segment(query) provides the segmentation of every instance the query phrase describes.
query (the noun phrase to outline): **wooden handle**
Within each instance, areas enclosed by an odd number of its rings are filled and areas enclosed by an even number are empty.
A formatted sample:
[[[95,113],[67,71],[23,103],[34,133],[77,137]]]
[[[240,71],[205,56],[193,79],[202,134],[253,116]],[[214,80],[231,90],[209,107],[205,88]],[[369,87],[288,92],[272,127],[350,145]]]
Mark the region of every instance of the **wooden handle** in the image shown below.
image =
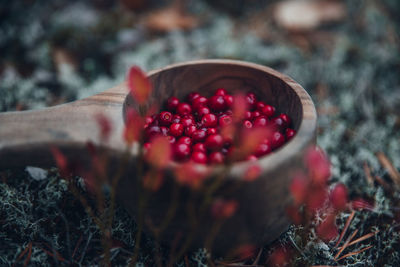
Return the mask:
[[[54,164],[49,148],[53,145],[59,147],[65,152],[74,157],[84,157],[84,149],[88,140],[91,140],[97,143],[99,138],[99,128],[95,118],[96,114],[103,114],[111,120],[113,129],[108,146],[112,149],[117,149],[123,146],[120,133],[123,126],[122,111],[123,102],[127,93],[126,86],[122,84],[106,91],[88,98],[57,106],[34,111],[12,112],[8,112],[0,114],[0,168],[9,168],[23,165],[46,166]]]

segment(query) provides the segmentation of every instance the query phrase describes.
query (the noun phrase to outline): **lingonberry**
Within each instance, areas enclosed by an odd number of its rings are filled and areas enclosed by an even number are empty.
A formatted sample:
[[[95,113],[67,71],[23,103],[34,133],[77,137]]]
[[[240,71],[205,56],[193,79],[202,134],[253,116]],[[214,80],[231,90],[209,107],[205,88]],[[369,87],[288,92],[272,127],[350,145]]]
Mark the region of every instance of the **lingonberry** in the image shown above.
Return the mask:
[[[214,151],[209,154],[209,162],[212,164],[220,164],[224,162],[224,158],[225,158],[223,154],[224,153],[222,153],[218,151]]]
[[[285,127],[286,128],[290,126],[291,122],[291,120],[288,115],[283,113],[284,114],[280,114],[279,117],[283,120],[284,124],[283,122],[283,127]]]
[[[180,123],[181,119],[181,116],[176,114],[174,114],[172,118],[172,123]]]
[[[287,128],[285,132],[286,140],[290,140],[296,133],[296,131],[290,128]]]
[[[174,97],[170,97],[167,101],[167,109],[170,111],[175,111],[179,104],[179,102],[178,98]]]
[[[285,139],[284,135],[279,132],[274,132],[270,140],[271,145],[272,149],[275,149],[281,146],[285,143]]]
[[[265,103],[261,101],[257,101],[259,102],[256,102],[255,107],[255,109],[259,111],[260,113],[265,106]]]
[[[249,107],[253,108],[256,102],[256,98],[255,94],[251,93],[248,93],[246,96],[246,100]]]
[[[178,142],[174,144],[173,149],[173,154],[175,158],[175,159],[179,160],[183,160],[188,158],[190,155],[191,150],[189,145],[188,145],[184,143],[180,143]]]
[[[216,88],[215,95],[220,96],[225,96],[227,93],[226,89],[222,88],[218,88],[217,90]]]
[[[273,116],[275,112],[275,108],[273,106],[269,105],[265,105],[265,106],[260,109],[262,110],[259,110],[260,112],[268,117],[272,117]]]
[[[256,161],[257,160],[257,156],[253,155],[250,155],[245,159],[251,161]]]
[[[179,103],[177,109],[177,113],[182,116],[185,115],[186,115],[190,114],[192,109],[191,110],[191,106],[187,103]]]
[[[150,139],[157,135],[161,134],[161,130],[159,126],[153,125],[151,126],[150,126],[146,128],[146,132],[145,133],[147,138]]]
[[[205,106],[207,105],[208,101],[208,99],[202,96],[201,96],[197,98],[192,102],[192,106],[194,110],[198,110],[200,107]]]
[[[184,130],[184,126],[182,124],[178,123],[172,123],[170,127],[170,134],[176,137],[178,137],[182,135]]]
[[[285,123],[282,118],[278,117],[276,117],[271,120],[271,124],[274,128],[278,130],[282,130],[284,127]]]
[[[174,144],[176,142],[176,138],[173,136],[169,135],[168,134],[167,139],[171,144]]]
[[[197,131],[193,132],[192,137],[193,142],[195,143],[204,141],[204,140],[206,137],[207,136],[206,131],[204,131],[200,129],[201,130],[195,130]]]
[[[219,125],[220,127],[224,127],[231,124],[232,122],[232,117],[228,115],[224,115],[220,117],[219,120]]]
[[[250,111],[246,111],[244,114],[244,119],[249,120],[252,118],[252,112]]]
[[[186,127],[184,133],[187,136],[191,137],[193,134],[197,129],[198,128],[194,125],[189,125],[191,126]]]
[[[215,134],[207,137],[205,141],[205,145],[206,149],[211,150],[217,150],[222,148],[223,146],[224,141],[221,135],[217,134]]]
[[[198,151],[194,151],[191,156],[191,158],[194,162],[202,164],[206,164],[208,160],[207,157],[206,153]]]
[[[186,136],[183,136],[179,138],[177,142],[178,143],[183,143],[189,145],[189,146],[192,145],[192,140],[191,138]]]
[[[258,111],[253,111],[251,114],[251,119],[253,119],[253,120],[260,116],[262,114]]]
[[[213,127],[217,126],[218,123],[217,118],[214,114],[210,113],[211,114],[207,114],[202,117],[201,122],[203,126],[209,128],[209,127]]]
[[[203,106],[197,109],[197,111],[198,117],[201,118],[205,115],[210,113],[210,109],[207,107]]]
[[[168,136],[169,130],[169,128],[164,126],[162,126],[160,127],[161,133],[163,136]]]
[[[208,101],[208,105],[211,110],[216,111],[223,111],[225,108],[226,107],[224,97],[219,95],[215,95],[211,97],[210,97]]]
[[[150,116],[146,116],[145,119],[145,124],[149,125],[150,124],[153,122],[153,118]]]
[[[262,143],[258,145],[255,152],[254,153],[255,156],[260,157],[265,155],[271,152],[271,148],[269,144],[263,143]]]
[[[268,122],[269,122],[267,118],[268,117],[262,116],[260,116],[256,118],[255,119],[253,123],[253,126],[256,127],[262,127],[267,126]]]
[[[225,101],[226,107],[231,108],[233,104],[234,98],[232,95],[224,95],[224,99]]]
[[[172,122],[172,117],[173,117],[171,113],[172,112],[164,111],[160,113],[158,120],[159,120],[159,124],[163,126],[169,126]]]
[[[243,123],[243,127],[247,129],[251,129],[253,126],[252,122],[248,120],[245,120]]]
[[[217,133],[217,129],[215,128],[207,128],[207,135],[217,134],[215,133]]]
[[[207,151],[205,147],[204,143],[199,143],[201,142],[194,144],[192,148],[193,151],[198,151],[206,153]]]
[[[195,121],[192,117],[188,116],[186,116],[182,118],[180,122],[184,127],[188,127],[192,125],[194,125]]]
[[[188,102],[192,103],[196,98],[200,97],[200,94],[196,92],[193,92],[189,94],[187,98]]]

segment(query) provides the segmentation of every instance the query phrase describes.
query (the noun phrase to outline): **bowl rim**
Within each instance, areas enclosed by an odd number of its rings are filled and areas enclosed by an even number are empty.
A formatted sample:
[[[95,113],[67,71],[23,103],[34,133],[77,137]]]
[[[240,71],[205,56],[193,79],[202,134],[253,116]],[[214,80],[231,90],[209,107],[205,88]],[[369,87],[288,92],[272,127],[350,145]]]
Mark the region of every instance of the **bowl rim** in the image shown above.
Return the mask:
[[[239,179],[243,176],[250,166],[257,165],[261,168],[261,175],[267,173],[271,172],[289,161],[295,159],[299,152],[303,151],[311,145],[315,140],[317,120],[317,113],[313,102],[310,96],[302,86],[290,77],[269,67],[254,63],[240,60],[222,59],[203,59],[199,60],[193,60],[171,64],[161,68],[153,70],[148,72],[148,77],[168,70],[185,66],[209,64],[226,65],[224,64],[235,65],[250,68],[262,71],[271,75],[285,83],[293,90],[299,99],[302,107],[301,121],[296,134],[291,140],[277,150],[260,158],[256,161],[247,161],[235,162],[230,169],[228,176],[234,178]],[[176,163],[171,165],[171,168],[177,167],[182,163]],[[212,172],[216,171],[220,171],[220,167],[214,167]],[[204,165],[198,164],[199,167]]]

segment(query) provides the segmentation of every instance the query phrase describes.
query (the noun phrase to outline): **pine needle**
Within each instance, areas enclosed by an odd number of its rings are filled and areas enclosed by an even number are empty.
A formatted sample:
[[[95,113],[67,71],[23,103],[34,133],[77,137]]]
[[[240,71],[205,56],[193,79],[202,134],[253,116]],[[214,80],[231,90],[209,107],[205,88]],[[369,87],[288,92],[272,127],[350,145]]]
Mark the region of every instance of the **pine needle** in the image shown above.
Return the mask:
[[[336,260],[348,245],[349,243],[354,237],[357,234],[358,230],[357,228],[349,238],[348,236],[348,238],[344,244],[337,253],[334,258]]]
[[[373,247],[372,245],[367,247],[366,247],[358,251],[348,253],[344,255],[338,259],[336,260],[338,261],[342,259],[347,258],[347,257],[356,255],[361,253],[366,250],[371,249],[369,248]]]
[[[386,155],[382,152],[378,152],[377,151],[376,156],[381,164],[388,172],[389,176],[392,180],[397,186],[400,186],[400,174],[398,171],[393,165]]]
[[[380,231],[378,229],[378,231],[367,234],[349,243],[347,247],[348,247],[355,244],[365,240],[375,235]],[[341,248],[340,246],[339,248]]]
[[[364,172],[366,176],[367,181],[369,185],[373,185],[374,181],[373,183],[374,180],[371,174],[371,170],[369,165],[365,162],[364,163],[363,167],[364,171]]]
[[[354,217],[355,213],[354,209],[348,218],[341,234],[339,238],[334,247],[335,248],[337,247],[342,240],[344,236],[347,231],[350,224]]]

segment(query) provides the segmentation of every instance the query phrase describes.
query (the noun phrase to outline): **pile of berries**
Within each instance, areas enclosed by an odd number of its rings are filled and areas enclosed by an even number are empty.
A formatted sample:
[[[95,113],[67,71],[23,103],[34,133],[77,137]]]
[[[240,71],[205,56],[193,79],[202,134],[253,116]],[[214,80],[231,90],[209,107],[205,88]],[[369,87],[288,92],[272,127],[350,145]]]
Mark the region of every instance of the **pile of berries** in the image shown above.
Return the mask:
[[[234,97],[228,93],[225,89],[219,87],[211,97],[207,98],[196,92],[190,93],[186,98],[186,102],[181,102],[177,97],[170,97],[167,101],[165,105],[166,110],[152,116],[146,117],[145,126],[145,136],[146,142],[143,147],[147,148],[151,145],[150,140],[157,135],[161,135],[166,136],[172,145],[173,157],[175,161],[182,162],[190,159],[197,163],[206,164],[219,164],[224,162],[225,158],[229,155],[233,148],[232,140],[228,140],[221,135],[221,129],[225,126],[233,123],[232,112]],[[265,155],[278,148],[294,136],[296,132],[291,128],[291,120],[287,114],[281,114],[276,116],[274,107],[258,100],[254,93],[248,93],[245,98],[247,103],[247,109],[241,122],[243,128],[251,129],[255,127],[270,127],[275,130],[271,135],[258,145],[257,149],[246,159],[253,160]]]

